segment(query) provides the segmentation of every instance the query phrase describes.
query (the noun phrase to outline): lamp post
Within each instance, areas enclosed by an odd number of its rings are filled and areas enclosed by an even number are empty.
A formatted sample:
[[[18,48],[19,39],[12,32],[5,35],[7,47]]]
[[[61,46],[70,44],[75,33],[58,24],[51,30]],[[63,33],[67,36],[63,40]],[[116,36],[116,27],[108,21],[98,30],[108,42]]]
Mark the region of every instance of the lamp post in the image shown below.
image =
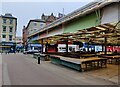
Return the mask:
[[[66,52],[68,55],[68,35],[66,41],[65,39],[66,47]]]
[[[13,37],[13,42],[14,50],[13,48],[15,54],[16,46],[16,35],[14,39]],[[14,46],[14,44],[15,44],[15,45]]]

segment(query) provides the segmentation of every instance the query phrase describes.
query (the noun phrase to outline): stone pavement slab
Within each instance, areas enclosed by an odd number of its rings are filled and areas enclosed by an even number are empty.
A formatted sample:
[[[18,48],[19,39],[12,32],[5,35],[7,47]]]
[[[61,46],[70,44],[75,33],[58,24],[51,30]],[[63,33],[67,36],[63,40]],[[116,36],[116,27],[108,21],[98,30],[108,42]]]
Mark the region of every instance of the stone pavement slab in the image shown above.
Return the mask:
[[[117,84],[118,84],[118,74],[119,76],[118,69],[118,65],[110,64],[109,65],[108,63],[107,68],[104,68],[100,69],[87,72],[85,72],[86,74],[100,78],[111,81]]]

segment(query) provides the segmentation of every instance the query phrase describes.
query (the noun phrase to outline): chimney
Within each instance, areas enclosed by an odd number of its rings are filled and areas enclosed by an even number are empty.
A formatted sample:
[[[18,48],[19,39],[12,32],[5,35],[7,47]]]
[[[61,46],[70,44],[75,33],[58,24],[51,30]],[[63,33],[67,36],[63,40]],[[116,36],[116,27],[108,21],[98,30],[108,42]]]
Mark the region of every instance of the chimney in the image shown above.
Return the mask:
[[[41,17],[42,20],[44,20],[45,14],[44,16],[44,12]]]
[[[54,16],[52,12],[51,15],[52,16]]]
[[[25,28],[25,26],[22,27]]]

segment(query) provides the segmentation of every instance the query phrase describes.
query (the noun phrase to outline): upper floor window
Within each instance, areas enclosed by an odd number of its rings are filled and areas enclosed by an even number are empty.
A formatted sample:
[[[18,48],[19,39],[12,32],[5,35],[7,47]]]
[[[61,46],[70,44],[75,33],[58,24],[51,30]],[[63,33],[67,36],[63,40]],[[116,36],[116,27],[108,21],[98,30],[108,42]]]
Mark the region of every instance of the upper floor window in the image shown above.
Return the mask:
[[[3,19],[3,23],[6,24],[7,19]]]
[[[45,25],[45,23],[40,23],[40,28],[43,28]]]
[[[41,23],[40,26],[43,27],[45,25]]]
[[[9,35],[9,40],[12,41],[12,35]]]
[[[3,26],[3,32],[6,32],[6,26]]]
[[[13,27],[9,27],[9,32],[13,32]]]
[[[6,35],[2,35],[2,38],[6,38]]]
[[[13,24],[13,19],[8,19],[10,20],[10,24]]]
[[[34,26],[38,25],[36,24],[38,23],[34,23]]]

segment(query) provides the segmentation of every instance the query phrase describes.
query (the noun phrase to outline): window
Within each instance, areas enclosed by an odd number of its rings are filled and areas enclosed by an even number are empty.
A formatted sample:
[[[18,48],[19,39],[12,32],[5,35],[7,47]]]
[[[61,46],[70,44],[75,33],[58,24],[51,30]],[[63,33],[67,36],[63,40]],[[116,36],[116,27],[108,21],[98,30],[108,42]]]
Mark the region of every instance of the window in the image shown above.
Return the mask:
[[[40,26],[41,28],[44,27],[45,24],[44,23],[40,23]]]
[[[12,35],[9,35],[9,40],[12,41]]]
[[[44,24],[40,24],[41,28]]]
[[[6,32],[6,26],[3,26],[3,32]]]
[[[6,19],[3,19],[3,23],[6,24]]]
[[[6,38],[6,35],[2,35],[2,38]]]
[[[38,23],[34,23],[34,26],[38,25],[36,24]]]
[[[12,32],[13,28],[14,27],[9,27],[10,31],[9,29],[9,32]]]
[[[39,49],[36,45],[34,48],[34,50],[38,50]]]
[[[13,24],[13,19],[10,19],[10,24]]]

